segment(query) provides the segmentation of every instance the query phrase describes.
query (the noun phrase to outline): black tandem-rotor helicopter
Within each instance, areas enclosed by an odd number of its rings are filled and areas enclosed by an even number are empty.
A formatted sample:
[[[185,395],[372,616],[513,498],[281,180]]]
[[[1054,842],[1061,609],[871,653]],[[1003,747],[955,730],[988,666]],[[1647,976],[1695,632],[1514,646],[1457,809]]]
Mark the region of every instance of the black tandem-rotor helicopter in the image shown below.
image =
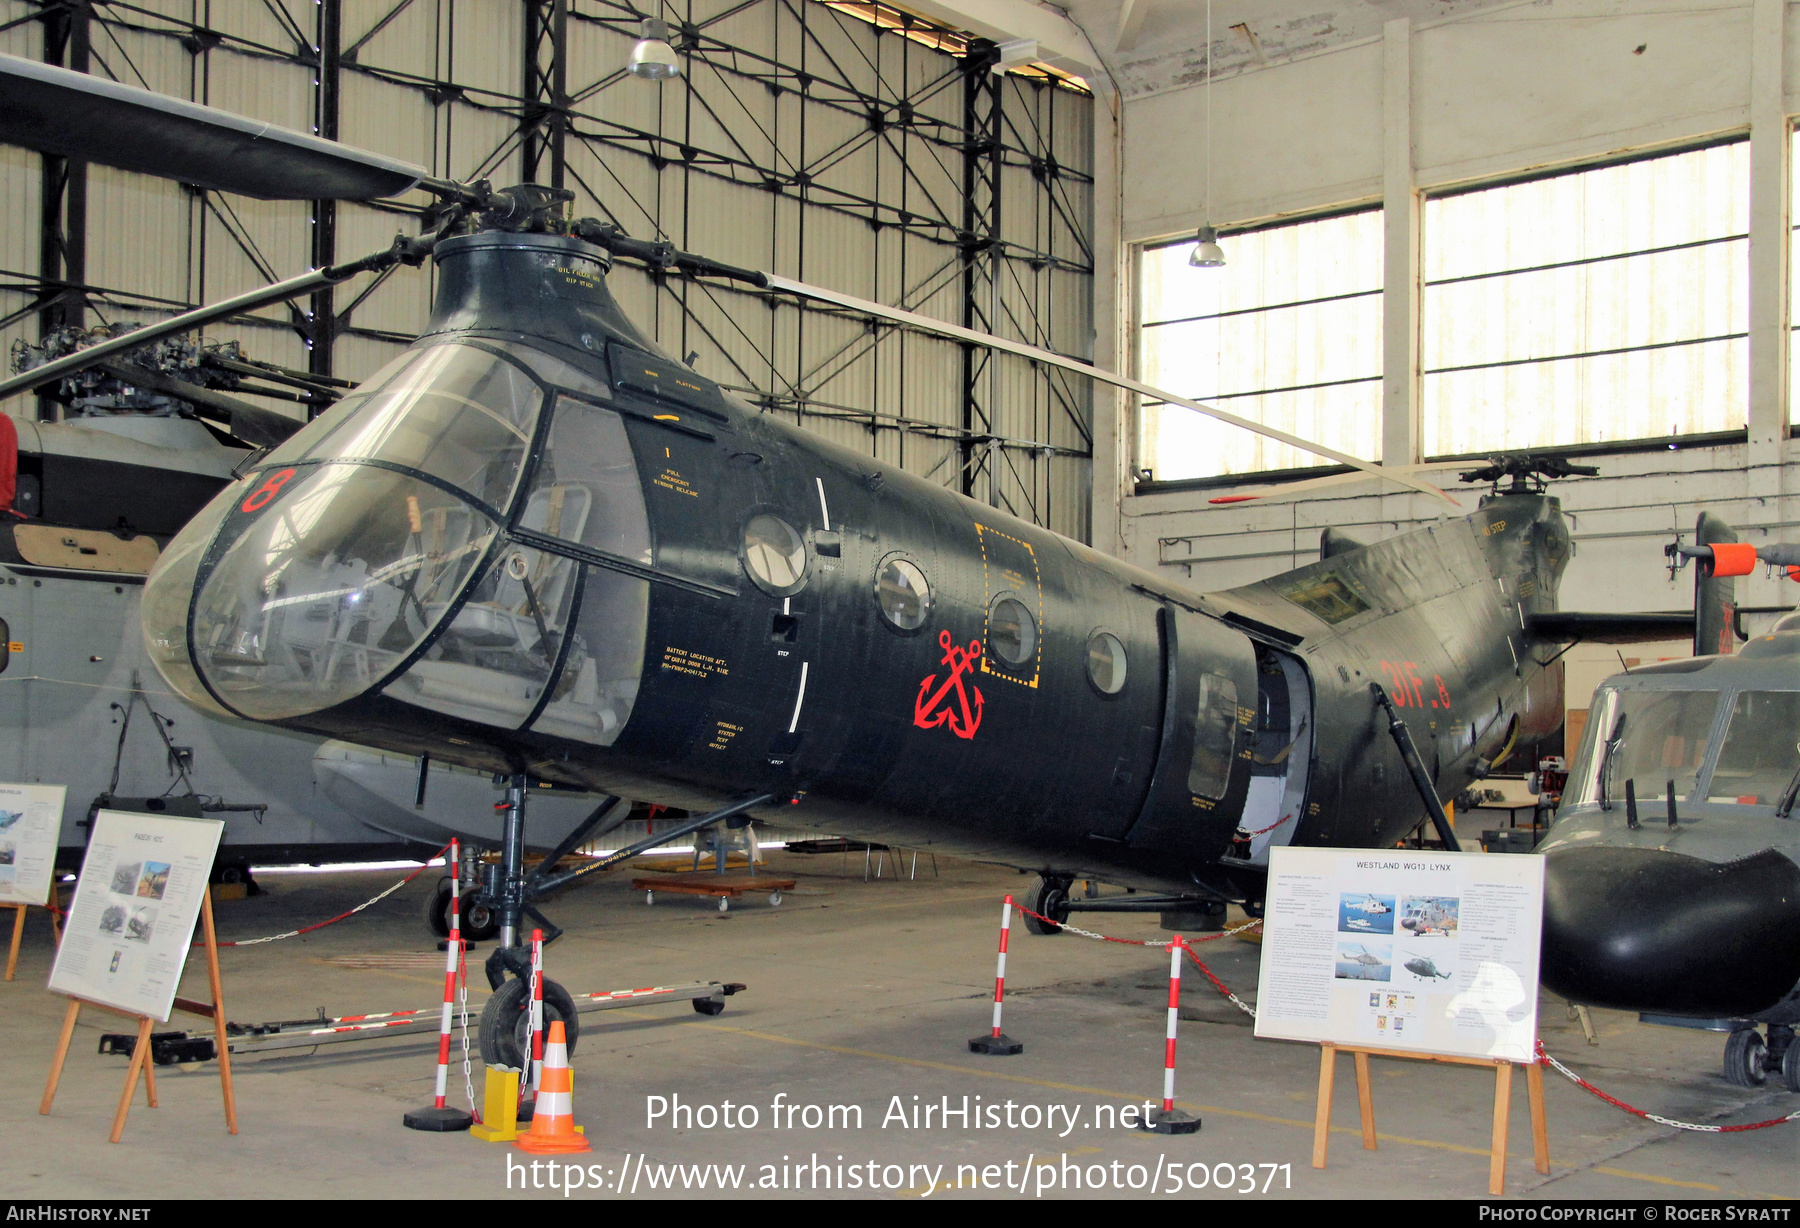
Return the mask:
[[[502,860],[470,889],[500,915],[501,943],[486,965],[499,1002],[523,1009],[521,922],[545,894],[678,835],[752,817],[993,860],[1041,873],[1031,907],[1056,922],[1077,910],[1159,911],[1173,925],[1217,924],[1227,900],[1258,909],[1272,845],[1391,846],[1430,819],[1445,846],[1458,847],[1441,805],[1518,746],[1552,734],[1562,720],[1560,645],[1580,636],[1664,637],[1692,615],[1582,615],[1556,611],[1557,585],[1572,551],[1562,512],[1543,480],[1575,471],[1564,462],[1513,457],[1464,477],[1493,484],[1472,515],[1408,467],[1386,469],[1069,358],[761,272],[741,270],[562,213],[566,192],[435,181],[416,166],[31,61],[0,57],[0,141],[267,198],[373,199],[424,186],[441,198],[434,229],[367,258],[315,272],[134,332],[135,345],[401,262],[437,261],[440,287],[431,324],[411,349],[250,466],[162,552],[142,603],[146,646],[170,686],[203,709],[495,773],[507,785]],[[1327,529],[1317,563],[1223,593],[1201,594],[760,414],[663,352],[618,310],[605,278],[620,257],[680,275],[725,277],[1023,356],[1228,421],[1441,500],[1458,515],[1371,546]],[[523,868],[526,796],[543,782],[689,809],[691,819],[571,872],[549,870],[566,851],[623,821],[624,803],[601,804],[531,876]],[[0,394],[38,385],[105,356],[107,342],[0,383]],[[483,1019],[484,1055],[517,1063],[505,1010]],[[1077,877],[1153,894],[1072,900]],[[547,1009],[576,1026],[566,994],[547,984]]]

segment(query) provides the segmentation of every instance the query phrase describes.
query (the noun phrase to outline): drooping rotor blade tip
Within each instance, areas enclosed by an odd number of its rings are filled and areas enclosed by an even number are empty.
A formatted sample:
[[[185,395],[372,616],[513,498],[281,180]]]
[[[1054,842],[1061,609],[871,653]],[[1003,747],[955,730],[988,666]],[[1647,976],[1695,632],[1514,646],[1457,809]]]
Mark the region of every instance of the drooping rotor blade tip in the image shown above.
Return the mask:
[[[1239,494],[1213,497],[1208,500],[1209,504],[1230,504],[1251,501],[1264,497],[1260,495]]]
[[[404,194],[427,174],[424,167],[203,105],[16,56],[0,55],[0,142],[263,199],[367,200]]]
[[[1231,413],[1213,405],[1192,400],[1101,368],[1090,362],[935,319],[916,313],[773,274],[764,274],[769,288],[845,307],[875,318],[891,320],[922,332],[971,343],[1064,369],[1143,396],[1182,407],[1360,471],[1370,476],[1438,497],[1460,512],[1462,506],[1442,490],[1411,476],[1402,466],[1392,470],[1324,445]]]

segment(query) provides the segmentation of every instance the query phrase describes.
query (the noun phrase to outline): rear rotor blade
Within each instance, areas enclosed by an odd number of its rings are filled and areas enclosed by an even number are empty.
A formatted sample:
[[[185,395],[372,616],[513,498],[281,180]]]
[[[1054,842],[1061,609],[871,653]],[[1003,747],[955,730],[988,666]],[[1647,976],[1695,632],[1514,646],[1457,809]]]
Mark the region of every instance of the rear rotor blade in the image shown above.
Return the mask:
[[[215,189],[267,199],[320,199],[363,200],[398,195],[417,185],[426,172],[423,167],[212,108],[19,57],[0,55],[0,142]]]
[[[1411,475],[1406,466],[1391,469],[1226,411],[1217,406],[1185,398],[1052,351],[939,321],[932,318],[772,274],[764,275],[770,289],[828,303],[934,335],[977,344],[1061,368],[1147,397],[1177,405],[1361,471],[1363,475],[1391,482],[1442,500],[1461,511],[1460,505],[1444,491]]]

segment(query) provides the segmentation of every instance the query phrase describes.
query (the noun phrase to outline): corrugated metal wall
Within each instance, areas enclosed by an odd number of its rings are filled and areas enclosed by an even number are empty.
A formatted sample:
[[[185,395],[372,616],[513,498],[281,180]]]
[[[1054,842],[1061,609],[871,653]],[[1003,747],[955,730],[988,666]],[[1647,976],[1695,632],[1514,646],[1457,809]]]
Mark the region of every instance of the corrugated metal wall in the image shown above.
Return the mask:
[[[567,23],[566,67],[570,112],[564,184],[577,194],[574,209],[698,252],[963,323],[963,263],[970,244],[964,185],[965,84],[959,59],[811,0],[696,0],[664,14],[693,31],[685,78],[659,85],[622,74],[636,22],[623,6],[576,0]],[[972,452],[972,494],[1077,538],[1088,535],[1092,416],[1086,381],[1038,371],[1020,359],[998,359],[975,422],[965,419],[961,346],[709,283],[657,280],[623,265],[610,278],[622,305],[665,346],[749,399],[835,441],[955,487]],[[526,5],[498,0],[343,0],[340,140],[425,164],[438,177],[519,179]],[[1003,81],[998,332],[1072,354],[1091,355],[1092,98],[1069,89],[1015,76]],[[182,303],[214,300],[305,269],[312,250],[308,202],[263,202],[92,168],[87,281],[120,293],[98,307],[110,318],[145,318],[154,308],[131,294]],[[308,131],[315,122],[317,74],[308,61],[321,9],[309,0],[142,0],[130,6],[95,4],[93,72]],[[356,305],[334,348],[334,372],[351,379],[369,375],[425,324],[432,272],[401,268],[370,293],[366,277],[337,290],[338,312]],[[38,264],[38,157],[0,149],[0,181],[11,221],[4,238],[4,312],[27,306]],[[264,360],[305,368],[306,344],[291,323],[304,304],[260,313],[269,323],[214,329]],[[380,248],[417,222],[387,206],[340,205],[336,227],[339,260]],[[37,22],[0,33],[0,50],[41,57]],[[36,11],[21,0],[0,0],[7,21]],[[0,336],[37,338],[28,315]],[[994,215],[985,201],[972,233],[984,238]]]

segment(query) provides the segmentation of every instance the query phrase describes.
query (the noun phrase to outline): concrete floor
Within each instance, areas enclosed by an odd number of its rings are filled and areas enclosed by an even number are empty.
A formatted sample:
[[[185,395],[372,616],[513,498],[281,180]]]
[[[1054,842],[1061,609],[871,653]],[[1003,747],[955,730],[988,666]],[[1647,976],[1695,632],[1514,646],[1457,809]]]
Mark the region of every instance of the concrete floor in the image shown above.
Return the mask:
[[[1005,1030],[1028,1045],[1016,1058],[976,1057],[965,1046],[987,1024],[999,898],[1034,881],[994,868],[922,857],[919,879],[862,881],[861,857],[773,855],[771,869],[800,881],[779,909],[757,898],[720,915],[709,902],[665,896],[648,908],[622,872],[574,891],[546,909],[569,933],[549,951],[549,976],[580,992],[705,978],[748,983],[721,1017],[706,1019],[682,1004],[586,1015],[575,1055],[575,1114],[595,1145],[581,1176],[608,1183],[572,1196],[614,1198],[623,1172],[639,1197],[671,1197],[649,1183],[667,1165],[746,1165],[741,1196],[771,1174],[779,1197],[783,1162],[874,1169],[882,1197],[1008,1197],[1006,1191],[945,1188],[967,1164],[1037,1193],[1043,1163],[1047,1198],[1096,1194],[1055,1187],[1066,1164],[1138,1182],[1159,1171],[1244,1179],[1218,1166],[1253,1164],[1259,1196],[1354,1198],[1484,1197],[1493,1077],[1485,1071],[1415,1062],[1375,1061],[1379,1151],[1359,1147],[1351,1063],[1340,1062],[1331,1166],[1309,1167],[1317,1048],[1253,1039],[1249,1020],[1196,976],[1184,982],[1178,1101],[1206,1119],[1202,1133],[1174,1138],[1092,1126],[1095,1106],[1121,1106],[1159,1095],[1167,962],[1162,952],[1015,930]],[[51,954],[46,921],[34,912],[17,981],[0,989],[12,1041],[0,1074],[0,1185],[10,1197],[497,1197],[512,1196],[563,1197],[561,1190],[530,1189],[529,1157],[505,1146],[402,1129],[401,1113],[430,1103],[434,1042],[409,1037],[236,1062],[240,1134],[225,1134],[214,1067],[162,1068],[160,1109],[135,1106],[121,1145],[105,1142],[126,1059],[96,1055],[97,1036],[124,1021],[86,1011],[52,1116],[36,1112],[65,1001],[43,991]],[[1735,1135],[1678,1133],[1624,1114],[1547,1072],[1552,1175],[1533,1171],[1522,1079],[1516,1080],[1507,1193],[1532,1198],[1795,1197],[1795,1125]],[[352,969],[331,957],[431,951],[418,915],[429,874],[356,917],[305,938],[222,953],[229,1017],[251,1021],[431,1006],[442,983],[430,965]],[[1545,1000],[1540,1019],[1547,1047],[1614,1095],[1670,1117],[1721,1123],[1763,1120],[1800,1109],[1800,1097],[1774,1088],[1746,1094],[1720,1078],[1720,1037],[1639,1025],[1631,1015],[1597,1012],[1600,1044],[1590,1048],[1560,1002]],[[329,916],[371,896],[399,874],[363,871],[265,877],[269,895],[218,905],[222,938],[262,936]],[[969,1095],[984,1104],[1058,1106],[1057,1129],[882,1128],[893,1097],[906,1107]],[[646,1127],[647,1097],[759,1107],[756,1129]],[[788,1104],[862,1106],[862,1128],[773,1128],[768,1105],[783,1093]],[[1231,938],[1201,949],[1223,981],[1253,1001],[1259,947]],[[1093,927],[1127,937],[1158,937],[1153,918],[1109,914]],[[184,993],[203,997],[204,967],[192,959]],[[1063,1138],[1063,1106],[1081,1115]],[[1212,1184],[1188,1197],[1221,1197]]]

